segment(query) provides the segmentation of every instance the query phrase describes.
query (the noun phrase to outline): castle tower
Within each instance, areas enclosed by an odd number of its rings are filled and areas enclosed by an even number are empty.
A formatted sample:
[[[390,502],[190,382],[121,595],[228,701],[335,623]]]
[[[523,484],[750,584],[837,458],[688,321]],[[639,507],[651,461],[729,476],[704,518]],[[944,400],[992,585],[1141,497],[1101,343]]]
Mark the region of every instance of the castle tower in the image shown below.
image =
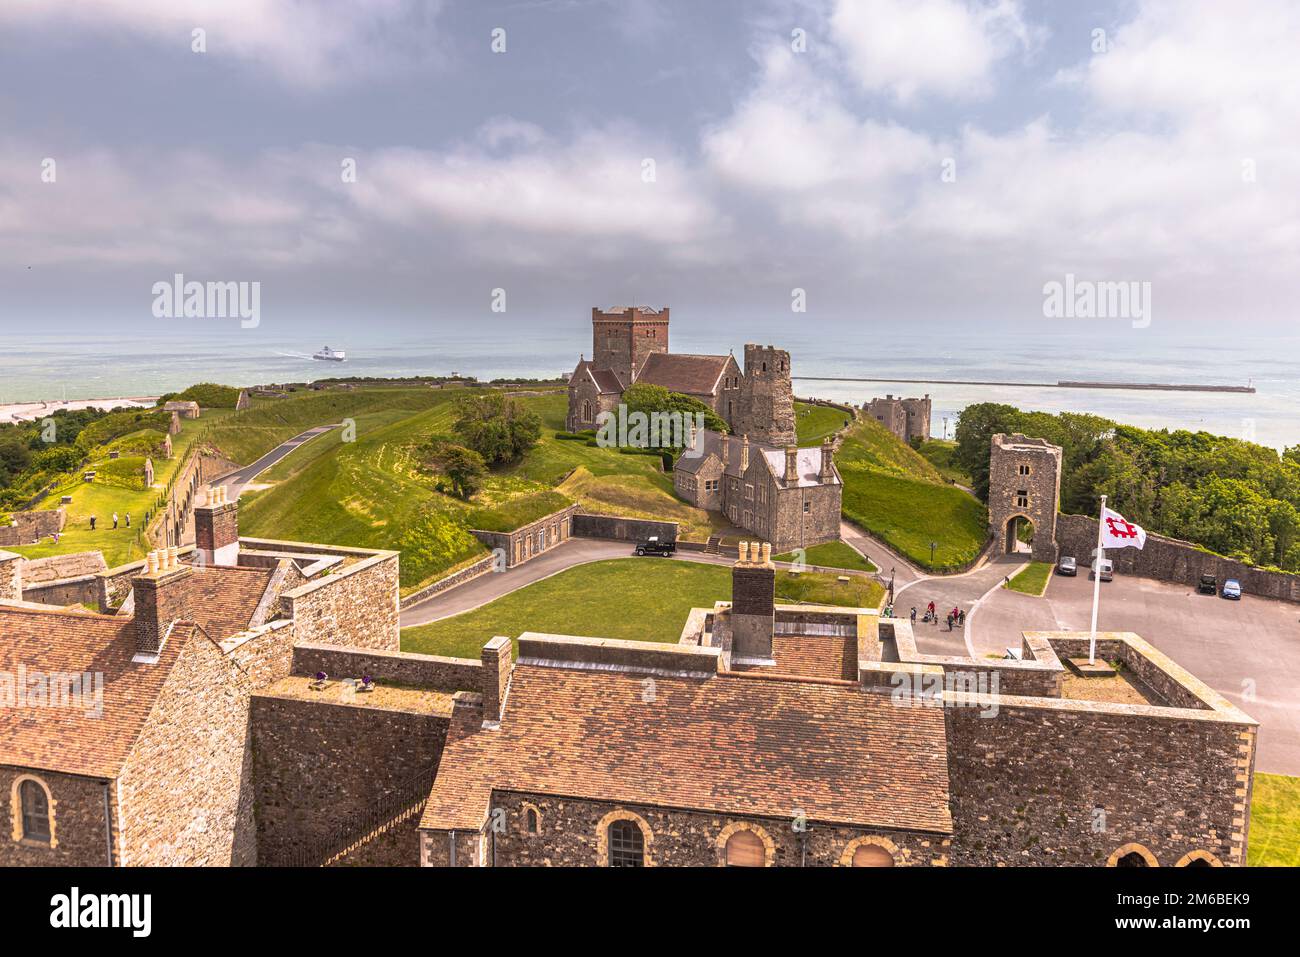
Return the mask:
[[[1021,524],[1027,521],[1033,525],[1032,556],[1034,561],[1052,562],[1056,560],[1055,532],[1060,490],[1062,449],[1040,438],[1029,438],[1022,434],[1007,435],[999,433],[992,436],[990,457],[988,507],[991,533],[1000,537],[1001,548],[1008,553],[1017,550]]]
[[[775,446],[788,446],[796,443],[796,434],[790,359],[789,352],[774,347],[747,343],[744,348],[744,374],[742,378],[740,407],[735,422],[731,423],[733,430],[749,434],[756,443]]]
[[[593,340],[593,368],[613,370],[625,387],[633,383],[635,375],[648,355],[655,352],[668,353],[669,307],[657,309],[631,306],[614,308],[607,311],[592,307]]]

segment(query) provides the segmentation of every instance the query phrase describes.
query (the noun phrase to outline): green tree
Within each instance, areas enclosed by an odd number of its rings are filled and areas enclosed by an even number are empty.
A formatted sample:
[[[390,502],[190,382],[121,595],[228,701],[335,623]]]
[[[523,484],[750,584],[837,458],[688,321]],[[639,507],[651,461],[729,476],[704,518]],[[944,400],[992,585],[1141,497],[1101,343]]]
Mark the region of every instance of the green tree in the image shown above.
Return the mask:
[[[537,414],[529,411],[520,403],[498,391],[475,395],[467,395],[457,401],[453,429],[465,445],[479,454],[488,465],[493,466],[515,462],[535,445],[541,434],[541,419]]]
[[[440,437],[432,437],[419,447],[416,455],[422,470],[429,474],[445,477],[448,490],[454,495],[467,501],[480,489],[487,475],[487,470],[483,457],[476,451],[450,442]]]
[[[663,387],[649,384],[634,384],[623,393],[622,404],[626,406],[628,414],[639,413],[649,417],[655,413],[680,416],[683,423],[688,416],[692,422],[702,422],[704,429],[725,433],[729,431],[726,422],[708,406],[699,400],[681,393],[672,392]],[[659,437],[670,439],[672,447],[680,448],[687,440],[684,424],[677,435]]]

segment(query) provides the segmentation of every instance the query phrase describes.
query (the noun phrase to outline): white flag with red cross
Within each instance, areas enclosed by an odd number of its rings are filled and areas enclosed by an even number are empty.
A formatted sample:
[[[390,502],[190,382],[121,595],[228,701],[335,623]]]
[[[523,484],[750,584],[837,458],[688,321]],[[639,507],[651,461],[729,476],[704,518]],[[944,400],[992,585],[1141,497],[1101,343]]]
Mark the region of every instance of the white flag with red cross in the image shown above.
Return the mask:
[[[1127,520],[1117,512],[1103,506],[1100,545],[1104,548],[1112,548],[1135,547],[1140,549],[1144,547],[1147,535],[1143,528]]]

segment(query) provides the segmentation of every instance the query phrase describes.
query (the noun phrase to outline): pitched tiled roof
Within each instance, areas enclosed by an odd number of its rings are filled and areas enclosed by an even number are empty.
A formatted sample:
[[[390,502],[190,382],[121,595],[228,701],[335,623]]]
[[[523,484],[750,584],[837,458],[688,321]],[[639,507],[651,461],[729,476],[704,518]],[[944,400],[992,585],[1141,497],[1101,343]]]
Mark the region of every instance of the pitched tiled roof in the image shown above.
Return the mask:
[[[597,369],[590,360],[581,360],[570,379],[569,384],[573,385],[579,377],[586,376],[592,380],[600,393],[620,393],[624,391],[624,387],[616,373],[608,369]]]
[[[822,484],[819,477],[822,457],[822,451],[819,446],[798,449],[796,458],[798,479],[798,487],[810,487]],[[773,474],[784,484],[785,458],[785,450],[766,447],[761,451],[764,458]],[[833,469],[830,484],[839,484],[840,480]]]
[[[194,634],[193,626],[179,626],[171,633],[156,664],[133,664],[136,647],[133,620],[82,613],[0,606],[0,671],[17,679],[21,669],[29,677],[35,673],[103,673],[103,710],[100,716],[88,714],[86,705],[75,707],[35,706],[29,697],[27,706],[10,707],[11,701],[0,699],[0,764],[103,778],[114,778],[120,771],[185,643]]]
[[[699,455],[682,454],[673,468],[691,474],[695,473],[708,459],[711,454],[722,460],[722,434],[709,430],[705,430],[697,436]],[[822,451],[819,446],[799,448],[796,460],[799,478],[798,487],[808,487],[820,485],[820,471]],[[750,442],[751,461],[759,456],[780,484],[784,485],[785,452],[783,448]],[[727,460],[724,464],[724,471],[731,475],[740,475],[741,451],[744,437],[733,435],[729,437]],[[839,476],[833,467],[830,484],[840,484]]]
[[[713,395],[731,356],[721,356],[661,353],[649,353],[636,376],[636,382],[661,386],[671,391],[691,395]]]
[[[643,701],[645,675],[518,663],[513,672],[501,727],[478,731],[473,713],[454,724],[421,826],[440,830],[481,827],[494,789],[548,794],[617,803],[652,805],[748,816],[790,817],[799,807],[810,820],[861,826],[951,832],[944,718],[939,709],[894,707],[888,695],[864,691],[854,684],[726,674],[708,679],[656,676],[654,701]]]
[[[218,641],[248,629],[274,574],[274,568],[215,566],[194,567],[191,574],[176,585],[183,589],[180,608],[184,617],[197,622],[212,639]]]

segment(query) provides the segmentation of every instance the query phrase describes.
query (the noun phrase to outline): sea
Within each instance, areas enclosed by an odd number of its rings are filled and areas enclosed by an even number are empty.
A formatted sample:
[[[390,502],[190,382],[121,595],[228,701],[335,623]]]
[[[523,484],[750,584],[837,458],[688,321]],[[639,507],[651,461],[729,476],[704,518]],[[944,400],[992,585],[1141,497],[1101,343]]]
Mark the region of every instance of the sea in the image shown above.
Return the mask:
[[[787,327],[766,337],[791,352],[796,394],[858,404],[879,395],[932,396],[932,435],[952,437],[960,411],[973,402],[998,401],[1033,410],[1089,412],[1139,427],[1200,430],[1254,441],[1277,448],[1300,444],[1300,337],[1130,336],[1106,346],[1094,336],[1051,334],[981,335],[951,332],[884,337],[875,329],[838,328],[835,332]],[[417,333],[382,327],[350,330],[327,344],[348,354],[344,363],[313,360],[311,354],[326,344],[311,335],[269,335],[253,329],[217,335],[140,336],[7,333],[0,342],[0,403],[157,395],[206,380],[241,385],[308,381],[335,376],[399,377],[458,373],[481,378],[543,378],[567,375],[592,340],[584,322],[521,322],[488,328],[482,322],[429,322]],[[1062,380],[1255,386],[1254,394],[928,384],[908,383],[907,379],[955,379],[982,382],[1056,382]],[[672,351],[722,353],[733,345],[740,357],[745,331],[730,339],[727,325],[696,330],[673,323]],[[816,376],[891,379],[887,382],[843,382]]]

